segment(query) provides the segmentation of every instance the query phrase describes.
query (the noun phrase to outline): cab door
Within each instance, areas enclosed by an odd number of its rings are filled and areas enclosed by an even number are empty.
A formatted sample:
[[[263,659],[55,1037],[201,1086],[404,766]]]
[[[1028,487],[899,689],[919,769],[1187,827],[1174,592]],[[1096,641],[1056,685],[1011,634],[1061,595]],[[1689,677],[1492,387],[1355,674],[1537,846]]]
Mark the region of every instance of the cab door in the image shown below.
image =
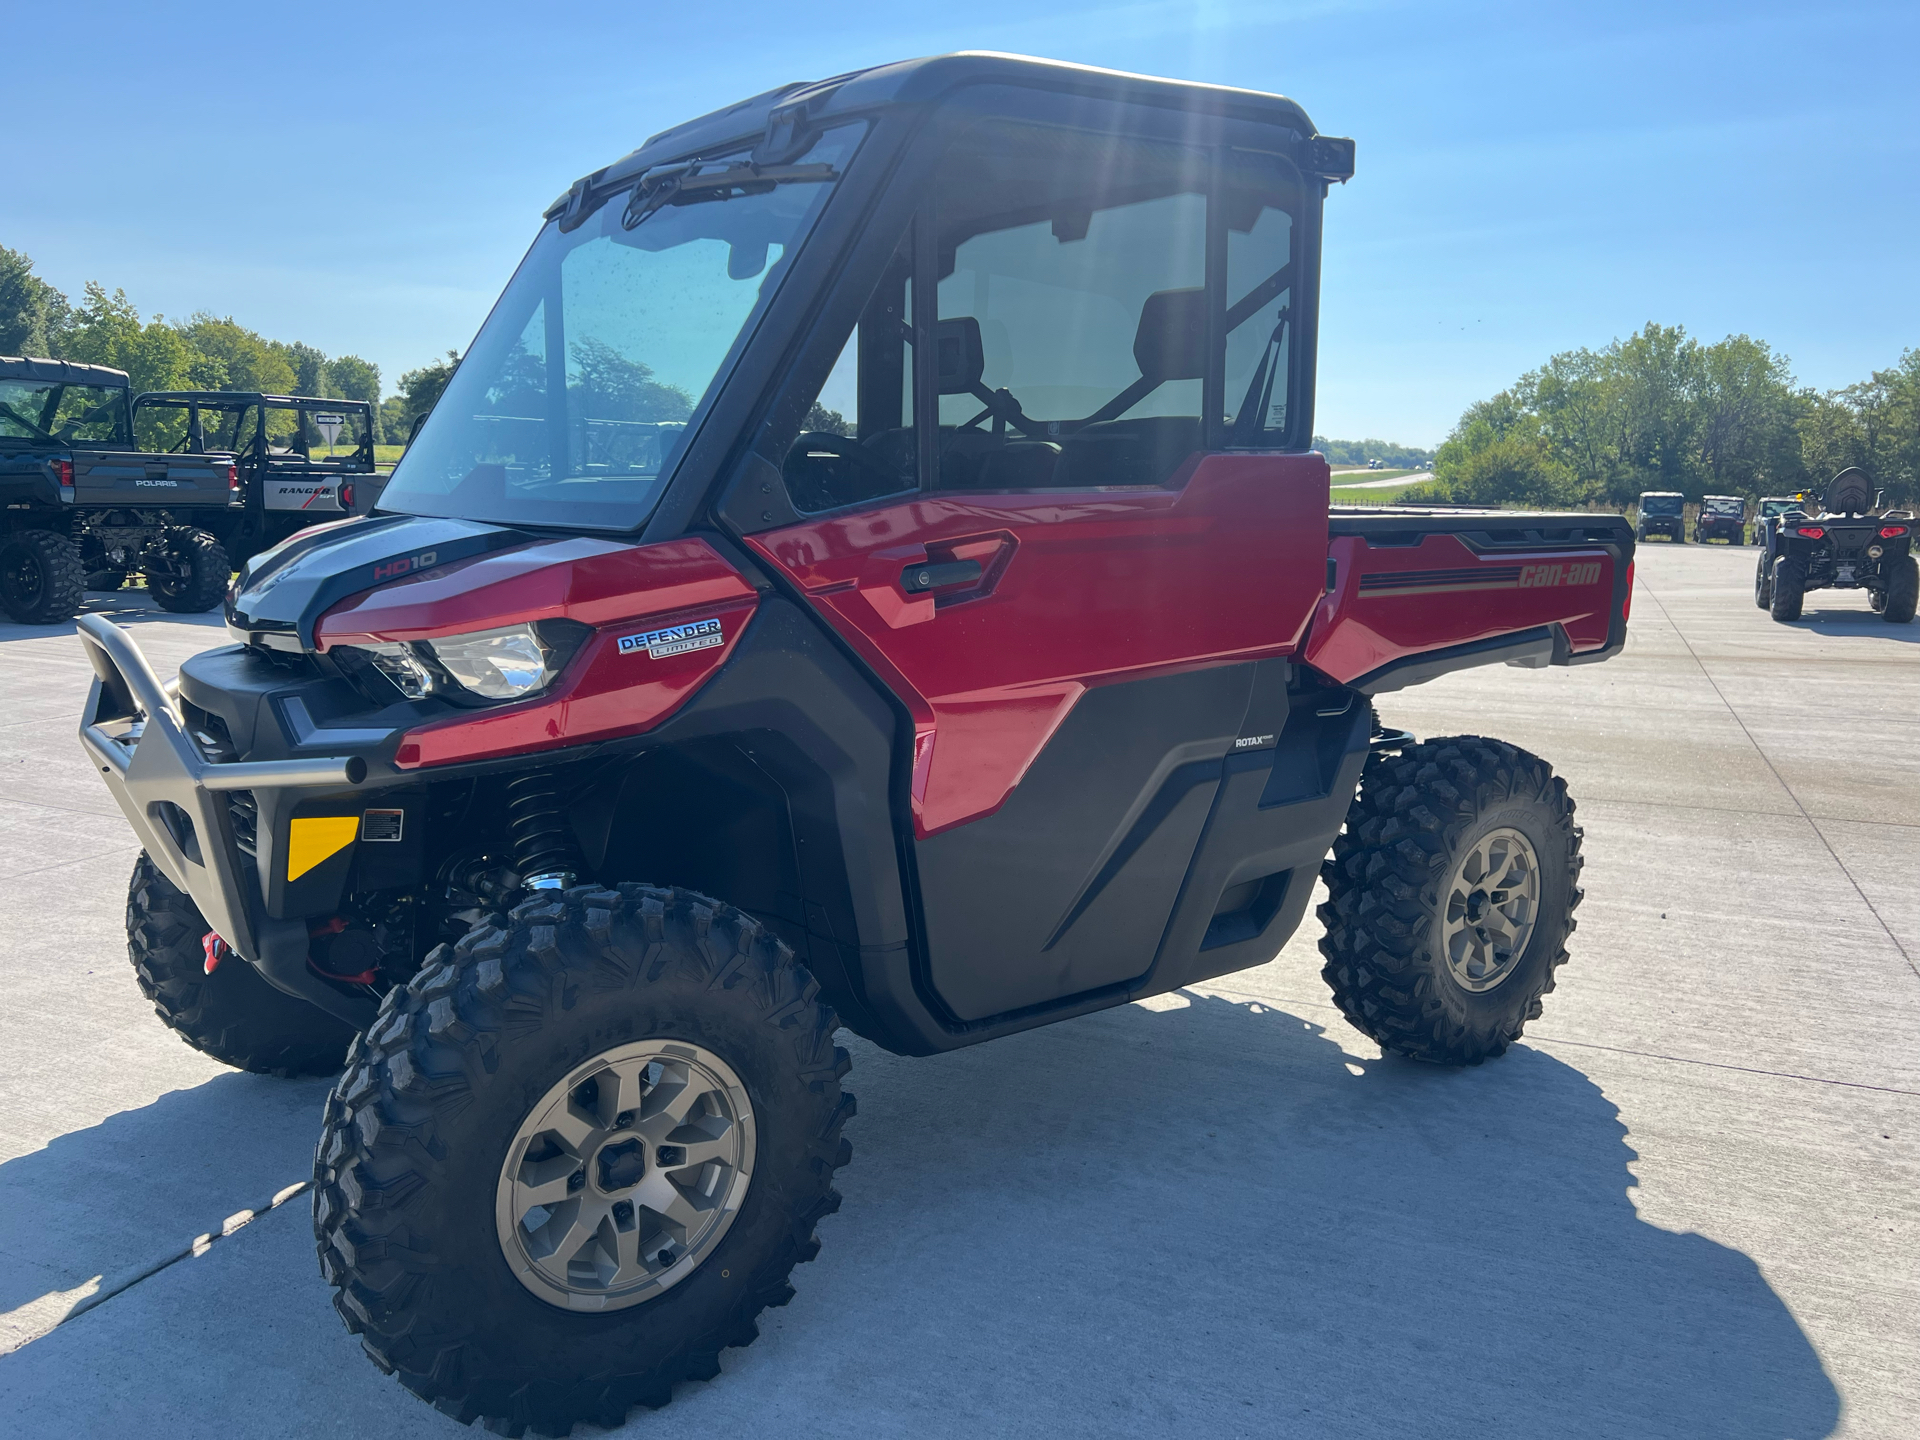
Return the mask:
[[[1300,185],[1281,162],[1148,138],[981,120],[952,140],[909,239],[880,283],[785,463],[784,480],[802,521],[748,537],[890,686],[912,717],[911,842],[927,980],[951,1018],[967,1024],[1132,984],[1152,967],[1222,776],[1223,758],[1248,737],[1256,661],[1293,654],[1326,581],[1328,476],[1321,456],[1278,453],[1303,435],[1289,305],[1301,287]]]

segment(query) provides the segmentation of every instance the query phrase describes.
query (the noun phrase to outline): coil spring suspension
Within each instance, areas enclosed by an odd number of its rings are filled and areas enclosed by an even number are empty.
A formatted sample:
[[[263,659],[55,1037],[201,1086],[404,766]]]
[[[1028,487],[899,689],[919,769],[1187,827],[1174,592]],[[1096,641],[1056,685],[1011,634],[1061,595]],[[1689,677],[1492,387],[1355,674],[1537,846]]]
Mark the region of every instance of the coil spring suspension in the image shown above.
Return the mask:
[[[508,825],[515,866],[525,889],[563,889],[575,884],[577,871],[576,854],[570,827],[561,809],[557,786],[549,773],[536,771],[516,777],[508,782]]]

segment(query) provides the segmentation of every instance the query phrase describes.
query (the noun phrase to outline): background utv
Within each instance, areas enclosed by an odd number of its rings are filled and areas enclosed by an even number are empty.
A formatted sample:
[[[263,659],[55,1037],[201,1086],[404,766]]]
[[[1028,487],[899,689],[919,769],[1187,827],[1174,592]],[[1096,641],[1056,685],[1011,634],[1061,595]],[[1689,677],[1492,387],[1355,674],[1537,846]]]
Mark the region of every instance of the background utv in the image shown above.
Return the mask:
[[[81,738],[146,847],[130,890],[130,947],[155,1007],[193,1045],[253,1069],[344,1072],[328,1104],[316,1161],[315,1237],[340,1314],[378,1364],[454,1417],[555,1433],[666,1401],[786,1300],[850,1153],[841,1024],[900,1054],[944,1052],[1267,961],[1326,879],[1324,973],[1345,1016],[1388,1049],[1449,1065],[1499,1056],[1539,1012],[1573,929],[1582,859],[1571,799],[1545,762],[1497,739],[1417,740],[1379,727],[1371,697],[1470,665],[1598,662],[1625,645],[1633,537],[1621,517],[1328,506],[1328,464],[1310,451],[1322,201],[1354,156],[1283,98],[1003,57],[954,55],[785,88],[666,132],[563,195],[369,518],[301,535],[247,565],[227,615],[235,643],[185,663],[176,705],[123,631],[90,616],[82,635],[98,671]]]

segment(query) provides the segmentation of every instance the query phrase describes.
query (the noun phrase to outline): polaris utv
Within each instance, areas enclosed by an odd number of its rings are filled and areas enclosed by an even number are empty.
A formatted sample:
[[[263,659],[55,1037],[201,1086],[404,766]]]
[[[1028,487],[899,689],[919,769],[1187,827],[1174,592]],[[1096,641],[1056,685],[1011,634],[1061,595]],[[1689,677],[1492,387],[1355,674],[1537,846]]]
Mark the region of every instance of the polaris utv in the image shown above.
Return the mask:
[[[1908,512],[1873,515],[1875,496],[1868,475],[1857,467],[1841,471],[1827,487],[1820,513],[1811,515],[1801,509],[1787,511],[1765,530],[1755,576],[1755,602],[1780,622],[1800,619],[1806,592],[1823,588],[1866,589],[1870,608],[1892,624],[1912,622],[1920,589],[1920,569],[1911,548],[1914,519]]]
[[[170,696],[126,633],[91,616],[82,637],[96,670],[81,740],[146,847],[131,880],[128,939],[142,987],[187,1042],[243,1068],[343,1074],[327,1106],[316,1160],[315,1237],[341,1315],[379,1365],[456,1418],[556,1433],[666,1401],[678,1380],[711,1377],[817,1249],[853,1111],[840,1025],[897,1054],[935,1055],[1270,961],[1326,880],[1324,974],[1344,1015],[1387,1050],[1448,1066],[1500,1056],[1539,1012],[1573,932],[1582,860],[1572,800],[1543,759],[1471,734],[1419,741],[1376,717],[1374,697],[1470,666],[1596,663],[1625,645],[1633,537],[1621,516],[1329,505],[1329,464],[1311,446],[1323,199],[1354,156],[1282,97],[980,54],[897,64],[769,93],[663,133],[564,193],[370,516],[299,534],[247,564],[227,613],[233,644],[190,658]]]
[[[1644,541],[1651,535],[1662,535],[1676,543],[1685,543],[1684,497],[1679,492],[1644,492],[1638,497],[1635,536],[1637,540]]]
[[[1704,496],[1696,519],[1694,537],[1696,542],[1704,544],[1720,538],[1735,546],[1746,544],[1745,501],[1740,496]]]
[[[53,625],[77,614],[86,590],[117,589],[131,573],[143,573],[154,601],[167,611],[204,612],[219,603],[233,572],[218,537],[241,502],[234,457],[219,452],[184,456],[136,452],[130,419],[128,375],[118,369],[40,358],[0,357],[0,569],[0,611],[18,623]]]
[[[1763,546],[1766,542],[1765,537],[1769,527],[1777,523],[1780,516],[1790,511],[1804,508],[1808,498],[1804,495],[1776,497],[1763,497],[1759,502],[1754,519],[1754,544]]]
[[[375,470],[373,408],[364,401],[223,391],[145,392],[134,401],[134,426],[141,443],[173,453],[229,452],[236,458],[244,502],[220,537],[236,565],[308,526],[370,512],[385,481]]]

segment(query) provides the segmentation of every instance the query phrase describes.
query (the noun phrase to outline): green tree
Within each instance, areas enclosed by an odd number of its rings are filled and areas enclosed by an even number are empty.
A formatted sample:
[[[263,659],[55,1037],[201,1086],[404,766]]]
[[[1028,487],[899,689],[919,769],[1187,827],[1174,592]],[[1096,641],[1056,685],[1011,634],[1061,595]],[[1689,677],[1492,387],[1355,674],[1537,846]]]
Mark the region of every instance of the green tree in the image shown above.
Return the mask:
[[[444,390],[460,360],[459,352],[450,348],[445,359],[403,373],[398,383],[400,393],[404,398],[404,422],[409,428],[414,420],[430,411]],[[404,431],[394,442],[405,439]]]
[[[1578,502],[1579,485],[1573,471],[1556,451],[1532,402],[1530,381],[1470,407],[1438,451],[1434,464],[1434,480],[1406,492],[1406,498],[1456,503],[1496,505],[1507,503],[1560,507]]]
[[[69,310],[67,296],[33,273],[33,261],[25,254],[0,246],[0,354],[51,356],[59,333],[64,329]]]
[[[1739,334],[1700,349],[1695,385],[1696,431],[1705,486],[1715,492],[1755,496],[1766,490],[1800,482],[1801,464],[1794,422],[1800,405],[1787,364],[1764,342]]]
[[[1697,495],[1700,470],[1698,440],[1699,418],[1694,401],[1700,366],[1699,347],[1680,326],[1664,327],[1650,321],[1640,332],[1610,347],[1609,354],[1621,386],[1619,444],[1620,461],[1640,489],[1667,489]],[[1616,485],[1614,500],[1631,498],[1618,493]]]
[[[364,401],[372,405],[380,404],[381,378],[378,366],[358,356],[346,355],[327,361],[324,377],[327,389],[321,393],[347,399]]]
[[[296,378],[294,367],[282,350],[229,317],[218,318],[201,311],[181,328],[183,335],[205,360],[216,362],[223,375],[220,384],[206,387],[287,395],[294,389]],[[201,375],[212,375],[216,365],[196,364],[196,385]]]
[[[302,342],[269,342],[270,346],[285,360],[293,372],[290,394],[318,397],[332,397],[336,392],[329,386],[329,361],[327,356],[317,348]]]
[[[140,333],[143,327],[139,314],[122,290],[116,289],[110,296],[98,282],[90,281],[85,284],[83,303],[73,309],[68,328],[60,347],[62,359],[122,368],[120,354]]]

